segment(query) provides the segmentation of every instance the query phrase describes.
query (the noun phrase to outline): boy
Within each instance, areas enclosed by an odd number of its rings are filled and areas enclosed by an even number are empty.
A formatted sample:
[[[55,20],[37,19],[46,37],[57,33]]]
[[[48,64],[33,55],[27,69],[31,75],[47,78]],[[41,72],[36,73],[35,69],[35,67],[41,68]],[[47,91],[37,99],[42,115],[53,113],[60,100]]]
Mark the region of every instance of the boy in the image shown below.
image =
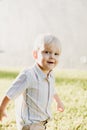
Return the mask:
[[[57,103],[57,109],[62,112],[63,110],[64,112],[64,107],[60,99],[54,90],[54,79],[51,71],[55,68],[58,63],[59,57],[61,52],[61,48],[59,40],[54,36],[50,34],[46,34],[41,36],[37,39],[36,44],[33,51],[33,56],[35,60],[35,63],[33,67],[29,68],[21,73],[16,79],[13,83],[9,90],[7,91],[6,95],[3,99],[0,106],[0,119],[1,121],[3,117],[6,116],[5,111],[6,107],[10,100],[15,99],[16,112],[16,116],[17,126],[18,130],[44,130],[46,129],[45,125],[50,118],[51,116],[50,110],[50,106],[52,99],[53,96]]]

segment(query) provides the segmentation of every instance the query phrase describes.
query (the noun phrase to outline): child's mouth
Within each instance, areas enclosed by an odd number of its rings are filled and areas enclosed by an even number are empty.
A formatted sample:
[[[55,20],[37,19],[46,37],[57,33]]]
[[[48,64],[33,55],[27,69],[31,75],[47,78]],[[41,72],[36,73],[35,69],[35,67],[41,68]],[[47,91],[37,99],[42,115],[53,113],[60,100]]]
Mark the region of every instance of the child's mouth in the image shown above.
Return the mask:
[[[54,64],[54,62],[49,61],[46,63],[53,64]]]

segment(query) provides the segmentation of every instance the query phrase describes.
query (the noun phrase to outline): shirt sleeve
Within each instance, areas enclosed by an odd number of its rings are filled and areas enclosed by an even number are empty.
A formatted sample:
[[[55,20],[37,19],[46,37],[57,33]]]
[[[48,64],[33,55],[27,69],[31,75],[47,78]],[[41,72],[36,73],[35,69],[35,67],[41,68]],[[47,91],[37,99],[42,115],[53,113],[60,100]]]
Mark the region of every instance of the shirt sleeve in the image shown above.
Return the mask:
[[[19,74],[10,87],[7,92],[6,95],[9,99],[16,99],[19,95],[23,93],[28,86],[27,77],[26,73],[25,72],[21,72],[23,73]]]

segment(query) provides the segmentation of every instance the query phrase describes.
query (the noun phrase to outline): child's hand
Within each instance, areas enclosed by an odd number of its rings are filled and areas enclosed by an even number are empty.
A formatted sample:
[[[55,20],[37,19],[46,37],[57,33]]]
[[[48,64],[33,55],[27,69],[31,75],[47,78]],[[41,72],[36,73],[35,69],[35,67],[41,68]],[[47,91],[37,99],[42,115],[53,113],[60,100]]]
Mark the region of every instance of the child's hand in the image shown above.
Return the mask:
[[[3,117],[7,117],[5,110],[6,110],[6,107],[10,100],[6,95],[2,100],[1,104],[0,105],[0,121],[2,121]]]
[[[0,110],[0,121],[2,121],[3,117],[7,117],[6,112],[4,112],[1,108]]]
[[[61,112],[65,111],[64,110],[64,106],[62,102],[58,103],[57,104],[57,110]]]
[[[64,110],[64,106],[59,97],[57,93],[56,95],[55,93],[54,98],[57,104],[57,110],[61,112],[65,111]]]

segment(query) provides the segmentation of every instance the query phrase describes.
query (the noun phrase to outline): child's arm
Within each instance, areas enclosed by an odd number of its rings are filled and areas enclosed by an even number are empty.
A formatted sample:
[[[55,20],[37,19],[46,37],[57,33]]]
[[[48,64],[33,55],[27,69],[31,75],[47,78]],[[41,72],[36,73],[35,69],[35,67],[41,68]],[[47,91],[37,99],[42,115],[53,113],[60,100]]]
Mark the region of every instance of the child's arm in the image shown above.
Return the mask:
[[[5,111],[6,107],[8,104],[10,100],[7,96],[5,96],[2,101],[0,105],[0,121],[2,121],[3,117],[6,117],[6,115]]]
[[[61,112],[65,111],[64,110],[64,106],[59,97],[58,94],[54,94],[54,98],[57,103],[57,110]]]

